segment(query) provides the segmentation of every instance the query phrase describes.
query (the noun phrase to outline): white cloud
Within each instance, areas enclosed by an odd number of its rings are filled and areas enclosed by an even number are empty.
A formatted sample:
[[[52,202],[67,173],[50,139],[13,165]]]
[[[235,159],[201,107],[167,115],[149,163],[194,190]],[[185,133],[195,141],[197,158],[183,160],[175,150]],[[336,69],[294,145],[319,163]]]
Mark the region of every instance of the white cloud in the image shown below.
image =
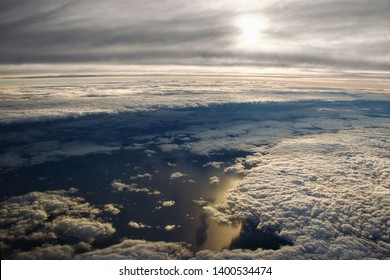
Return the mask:
[[[131,221],[127,224],[132,228],[140,229],[147,228],[151,228],[151,226],[146,225],[140,222]]]
[[[134,183],[130,184],[126,184],[118,180],[114,180],[111,184],[114,189],[118,191],[125,191],[139,193],[144,193],[148,195],[158,195],[162,194],[158,191],[154,191],[150,189],[145,187],[139,188],[137,184]]]
[[[63,260],[72,259],[75,253],[75,249],[69,245],[51,245],[47,244],[40,247],[37,247],[29,251],[16,253],[13,257],[15,259],[41,260]]]
[[[173,180],[181,178],[185,176],[187,176],[187,174],[179,172],[175,172],[170,175],[170,179]]]
[[[117,205],[110,203],[112,204],[105,204],[104,207],[104,211],[105,211],[114,215],[118,215],[120,213],[120,209],[117,206]]]
[[[271,79],[266,82],[260,80],[249,82],[231,80],[219,83],[215,80],[196,82],[189,80],[183,80],[174,86],[168,81],[159,81],[155,83],[158,87],[159,93],[150,98],[150,83],[136,82],[101,83],[98,87],[93,84],[68,84],[67,87],[47,86],[43,87],[29,86],[24,87],[2,86],[2,94],[0,98],[0,115],[1,122],[8,122],[83,116],[88,114],[129,112],[153,110],[157,107],[162,108],[176,108],[205,106],[219,104],[243,103],[290,102],[309,100],[339,101],[346,100],[364,100],[367,90],[363,84],[361,89],[357,89],[355,85],[339,84],[340,88],[334,88],[322,89],[324,84],[314,79],[306,84],[301,84],[287,80],[282,84],[277,80]],[[370,99],[388,100],[388,90],[370,90]],[[132,127],[140,127],[149,125],[144,118],[142,123],[133,123]],[[197,92],[197,94],[183,94],[183,88],[189,91]],[[211,136],[211,134],[203,131],[201,137]],[[28,100],[24,94],[19,92],[28,92]],[[280,92],[288,92],[288,94],[280,94]],[[340,89],[345,92],[340,95]],[[355,83],[361,82],[357,78]],[[291,90],[298,87],[300,90]],[[130,86],[132,91],[127,91]],[[46,98],[41,98],[44,93]],[[217,136],[218,132],[212,134]]]
[[[161,85],[161,94],[165,99],[147,97],[143,92],[144,85],[136,84],[138,92],[133,101],[143,110],[147,110],[160,102],[164,108],[225,104],[232,102],[285,102],[289,110],[241,113],[233,117],[220,115],[210,122],[208,114],[164,137],[165,141],[157,144],[168,149],[172,148],[211,157],[220,150],[249,152],[253,155],[235,159],[223,172],[245,176],[237,188],[230,190],[225,202],[217,205],[203,200],[197,201],[208,215],[221,222],[226,223],[249,217],[259,218],[259,227],[279,227],[281,236],[293,241],[293,246],[285,246],[278,250],[226,250],[217,254],[207,251],[198,252],[196,258],[270,258],[283,259],[384,258],[388,256],[390,239],[387,219],[390,213],[389,204],[389,123],[386,113],[381,111],[375,112],[375,118],[370,117],[369,105],[356,109],[337,108],[339,103],[332,101],[353,100],[362,100],[367,97],[359,90],[336,94],[337,89],[322,93],[323,89],[313,89],[313,93],[306,88],[287,93],[270,94],[274,91],[283,91],[283,86],[274,88],[268,93],[269,85],[260,90],[264,84],[257,81],[239,86],[245,93],[238,95],[234,89],[236,85],[228,82],[216,87],[218,92],[206,95],[213,83],[193,86],[192,91],[200,90],[199,95],[176,92],[167,85]],[[19,197],[13,197],[1,203],[0,216],[0,245],[5,248],[12,240],[39,241],[42,245],[31,251],[15,255],[23,258],[44,257],[50,254],[51,246],[45,244],[66,236],[77,239],[78,245],[72,244],[68,247],[56,245],[52,248],[53,257],[70,258],[77,250],[92,251],[81,256],[87,258],[154,258],[176,258],[186,251],[182,246],[175,243],[158,243],[128,240],[101,250],[93,250],[90,245],[95,238],[111,236],[115,230],[112,225],[99,219],[100,210],[86,203],[80,198],[71,197],[76,191],[35,192]],[[111,152],[118,148],[117,144],[84,146],[82,142],[75,142],[62,146],[61,141],[36,141],[30,148],[24,143],[12,151],[5,152],[3,163],[9,161],[8,167],[15,167],[61,159],[68,156]],[[76,92],[74,100],[64,95],[48,96],[47,104],[53,107],[51,111],[39,111],[32,101],[27,102],[33,116],[64,116],[70,112],[58,107],[62,101],[71,112],[73,101],[76,105],[79,97]],[[138,110],[132,105],[123,109],[128,98],[123,92],[115,92],[110,95],[111,86],[102,85],[102,90],[110,97],[106,103],[92,104],[89,113],[99,112],[100,105],[114,113],[126,110]],[[157,195],[161,194],[149,188],[114,180],[111,184],[114,190]],[[14,111],[0,112],[6,116],[5,121],[29,118],[18,104],[10,104]],[[295,100],[328,100],[314,108],[294,108]],[[156,139],[156,135],[141,136],[137,139],[150,142],[133,146],[145,150]],[[115,204],[106,204],[103,210],[114,214],[120,211]],[[170,174],[170,180],[179,179],[188,175],[180,172]],[[189,135],[181,144],[175,144],[175,135]],[[130,221],[129,226],[141,228],[148,226],[138,222]],[[373,98],[389,100],[388,96],[373,92]],[[149,173],[135,175],[132,179],[151,178]],[[221,162],[211,161],[204,166],[221,167]],[[219,177],[209,177],[211,183],[217,183]],[[167,225],[164,230],[173,230],[176,225]],[[268,104],[256,104],[267,110]],[[163,245],[164,251],[158,251],[158,244]],[[188,87],[185,81],[178,87]],[[31,92],[38,99],[39,92]],[[30,159],[21,157],[26,152]],[[220,97],[225,89],[227,96]],[[166,206],[173,203],[165,200]],[[154,154],[150,149],[146,154]],[[167,119],[175,120],[173,115]]]
[[[313,259],[339,259],[386,258],[390,240],[387,227],[383,220],[390,212],[388,190],[385,183],[390,176],[390,171],[387,156],[390,146],[388,142],[384,140],[387,134],[386,130],[374,128],[355,129],[357,130],[298,137],[284,140],[272,147],[266,148],[267,154],[263,148],[247,159],[257,162],[257,166],[252,167],[238,187],[230,191],[225,204],[204,206],[205,210],[222,222],[239,218],[252,217],[259,217],[259,227],[278,225],[281,236],[293,241],[293,246],[286,246],[276,251],[260,250],[253,252],[246,252],[242,250],[226,251],[214,255],[207,252],[200,252],[197,257],[202,258],[230,258],[243,257],[248,258]]]
[[[209,178],[210,182],[210,184],[216,184],[216,185],[220,183],[220,178],[217,176],[213,176]]]
[[[209,201],[208,201],[201,197],[202,198],[196,199],[191,200],[198,205],[203,206],[209,203]]]
[[[11,151],[6,152],[0,156],[0,168],[13,168],[39,164],[50,161],[58,161],[69,157],[78,156],[84,156],[92,154],[107,154],[119,150],[119,147],[112,145],[102,145],[91,143],[86,143],[77,141],[62,143],[61,141],[50,141],[32,142],[28,144],[14,147]]]
[[[180,150],[181,149],[180,145],[176,144],[163,144],[159,146],[162,151],[166,153],[169,153]]]
[[[152,175],[149,173],[145,173],[143,174],[137,174],[136,176],[132,176],[129,178],[133,180],[138,179],[142,179],[144,178],[150,180],[152,179]]]
[[[167,231],[171,231],[175,229],[176,227],[176,225],[167,225],[163,228]]]
[[[147,150],[144,151],[144,153],[145,153],[147,157],[152,158],[153,156],[156,152],[152,150],[147,149]]]
[[[106,237],[112,235],[116,231],[111,224],[101,222],[84,218],[61,218],[54,219],[53,224],[53,230],[57,236],[61,237],[73,237],[85,242],[92,243],[96,238],[101,237]]]
[[[164,207],[170,207],[175,205],[175,201],[171,200],[167,201],[163,201],[161,205]]]
[[[222,165],[225,163],[223,162],[208,162],[208,163],[203,165],[203,167],[211,166],[217,169],[221,168],[221,164]]]
[[[154,242],[150,242],[143,240],[124,240],[124,241],[106,248],[96,250],[76,256],[77,259],[84,259],[123,260],[129,259],[142,260],[178,259],[187,259],[193,256],[187,245],[183,243]]]
[[[32,241],[43,244],[48,241],[53,242],[69,237],[81,241],[91,243],[97,238],[102,238],[111,236],[115,231],[111,224],[105,222],[98,218],[101,211],[87,203],[80,197],[72,197],[73,189],[70,192],[62,190],[41,192],[32,192],[25,195],[12,197],[6,200],[1,203],[0,218],[0,239],[2,243],[6,245],[16,241]],[[49,250],[45,246],[34,251],[34,254],[49,254]],[[66,252],[70,252],[69,247],[64,247]]]

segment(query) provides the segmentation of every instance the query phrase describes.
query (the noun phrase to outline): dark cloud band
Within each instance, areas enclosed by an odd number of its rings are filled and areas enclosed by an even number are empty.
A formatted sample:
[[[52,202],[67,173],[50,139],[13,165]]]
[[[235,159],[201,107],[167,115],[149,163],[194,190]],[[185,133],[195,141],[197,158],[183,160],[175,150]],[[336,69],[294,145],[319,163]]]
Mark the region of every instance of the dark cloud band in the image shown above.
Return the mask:
[[[347,69],[390,70],[390,62],[386,51],[390,48],[388,37],[390,22],[386,13],[390,8],[389,2],[384,0],[368,1],[335,1],[331,0],[317,1],[288,1],[281,4],[262,4],[256,5],[256,1],[245,1],[247,8],[236,1],[229,1],[228,5],[217,2],[211,5],[206,1],[199,1],[195,4],[184,4],[180,1],[126,1],[120,0],[110,1],[110,6],[104,1],[69,1],[65,0],[49,1],[45,0],[31,1],[21,0],[17,1],[2,1],[0,11],[0,63],[5,64],[36,63],[96,63],[214,65],[229,66],[245,65],[287,67],[321,67]],[[243,49],[237,48],[240,31],[236,24],[237,18],[249,15],[253,17],[267,20],[268,24],[262,31],[262,39],[255,45]]]

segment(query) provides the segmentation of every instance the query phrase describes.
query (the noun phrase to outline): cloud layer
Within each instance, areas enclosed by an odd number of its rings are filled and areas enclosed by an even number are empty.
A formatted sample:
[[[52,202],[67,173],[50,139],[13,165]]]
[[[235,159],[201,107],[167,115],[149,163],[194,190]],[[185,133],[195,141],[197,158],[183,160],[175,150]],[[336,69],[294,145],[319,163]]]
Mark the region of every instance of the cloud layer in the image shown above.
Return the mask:
[[[2,167],[15,169],[3,169],[4,180],[18,168],[22,171],[50,161],[76,163],[77,159],[91,157],[87,162],[94,166],[98,154],[109,163],[98,170],[102,175],[97,206],[90,204],[76,194],[76,189],[32,192],[14,197],[9,187],[10,197],[1,202],[0,219],[0,245],[9,258],[62,258],[113,259],[138,258],[148,259],[191,258],[354,259],[389,258],[389,218],[390,211],[389,190],[389,96],[385,91],[350,88],[294,87],[259,81],[169,81],[158,83],[153,81],[87,85],[38,86],[6,87],[1,104],[5,122],[1,127]],[[190,252],[186,243],[114,239],[120,229],[115,223],[125,215],[125,233],[158,230],[161,236],[178,234],[186,226],[172,219],[159,223],[148,221],[148,213],[130,212],[131,198],[138,196],[152,199],[148,209],[155,215],[179,209],[184,204],[180,195],[166,196],[169,189],[184,185],[192,179],[213,190],[226,183],[225,174],[238,174],[243,178],[237,187],[214,201],[205,196],[191,197],[206,215],[221,223],[230,224],[248,219],[256,221],[257,232],[271,231],[291,245],[275,250],[257,249],[252,251],[243,249],[227,250],[217,253],[205,250],[195,253]],[[76,186],[92,197],[96,194],[90,189],[88,173]],[[88,106],[87,115],[68,116],[74,106]],[[33,177],[35,182],[18,192],[37,186],[41,179]],[[197,165],[203,177],[190,170],[191,164]],[[108,193],[121,201],[113,201],[102,194]],[[109,244],[94,246],[101,240],[110,240]],[[188,190],[197,186],[188,183]],[[45,103],[47,110],[38,109]],[[132,210],[144,207],[144,202]],[[45,165],[53,167],[55,163]]]
[[[321,100],[328,101],[340,101],[363,100],[367,99],[366,93],[370,94],[370,100],[379,100],[388,99],[389,87],[384,79],[380,81],[379,88],[375,88],[378,84],[378,79],[365,83],[356,79],[349,82],[343,80],[325,83],[314,79],[307,80],[275,79],[270,78],[265,80],[258,79],[252,80],[241,79],[221,80],[217,78],[203,79],[194,81],[189,78],[177,80],[152,79],[147,80],[143,79],[132,80],[126,79],[112,80],[98,79],[93,82],[87,79],[64,79],[53,84],[34,80],[29,84],[20,83],[0,86],[0,122],[5,123],[25,121],[49,120],[67,117],[76,119],[87,115],[106,114],[115,114],[123,112],[135,112],[154,111],[158,108],[165,109],[185,108],[236,103],[250,103],[289,102]],[[73,150],[79,143],[75,141],[66,143],[66,145],[57,142],[43,143],[53,145],[53,157],[61,156],[62,150]],[[151,124],[149,119],[143,119],[144,123],[132,123],[134,129]],[[170,143],[161,147],[168,151],[174,150],[178,147]],[[89,119],[80,124],[91,125],[105,125]],[[115,147],[87,147],[90,151],[105,149],[109,150]],[[31,137],[38,136],[36,130]],[[20,135],[15,136],[20,142]],[[76,150],[82,150],[78,146]]]
[[[0,63],[51,63],[74,62],[147,64],[188,65],[243,65],[297,67],[390,70],[389,51],[390,47],[388,37],[390,22],[388,18],[389,2],[385,0],[351,0],[345,1],[325,0],[317,1],[295,0],[276,3],[253,1],[215,1],[211,4],[207,1],[186,2],[178,1],[131,1],[113,0],[109,5],[104,1],[38,0],[34,1],[2,1],[0,12],[0,39],[2,43],[0,49]],[[260,32],[258,40],[249,45],[242,42],[243,34],[249,30],[243,30],[239,23],[244,18],[261,22],[255,28]]]
[[[116,231],[109,222],[107,223],[97,217],[102,211],[92,206],[79,197],[72,197],[73,190],[68,191],[58,190],[59,191],[33,192],[20,196],[15,196],[1,202],[0,219],[1,228],[0,232],[0,236],[3,249],[6,249],[15,242],[22,242],[26,243],[31,242],[41,244],[45,247],[40,248],[40,253],[44,254],[49,253],[47,247],[46,243],[69,242],[76,244],[79,242],[92,243],[98,238],[105,238],[110,236]],[[54,251],[58,248],[69,250],[69,247],[54,247]]]
[[[259,219],[258,228],[276,228],[282,237],[293,242],[294,246],[287,246],[275,251],[259,250],[255,252],[233,251],[225,251],[215,256],[204,252],[199,253],[198,257],[234,258],[238,257],[289,259],[341,259],[388,258],[390,235],[388,224],[388,218],[390,213],[389,186],[390,175],[388,153],[390,144],[386,139],[387,129],[367,129],[361,130],[301,137],[285,140],[271,148],[262,148],[254,155],[246,159],[254,164],[238,188],[230,191],[225,205],[219,205],[214,217],[223,221],[246,217],[255,217]]]

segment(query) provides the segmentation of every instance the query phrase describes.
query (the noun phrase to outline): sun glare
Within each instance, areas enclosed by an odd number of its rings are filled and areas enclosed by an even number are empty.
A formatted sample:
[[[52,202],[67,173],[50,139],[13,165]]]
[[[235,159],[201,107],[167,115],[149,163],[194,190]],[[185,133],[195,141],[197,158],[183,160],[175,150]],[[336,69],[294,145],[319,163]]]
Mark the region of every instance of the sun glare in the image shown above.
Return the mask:
[[[261,42],[261,38],[263,30],[265,25],[263,21],[259,18],[254,16],[244,16],[237,19],[236,25],[240,32],[238,40],[238,46],[242,48],[249,49],[253,49],[258,47]]]

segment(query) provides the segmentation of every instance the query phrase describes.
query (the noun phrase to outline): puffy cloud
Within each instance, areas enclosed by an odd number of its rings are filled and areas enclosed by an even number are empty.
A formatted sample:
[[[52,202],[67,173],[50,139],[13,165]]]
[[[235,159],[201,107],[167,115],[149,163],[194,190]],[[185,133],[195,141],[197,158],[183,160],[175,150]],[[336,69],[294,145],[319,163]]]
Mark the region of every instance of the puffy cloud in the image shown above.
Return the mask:
[[[91,244],[86,242],[80,242],[75,246],[76,250],[77,253],[81,253],[88,252],[93,250],[93,248]]]
[[[176,227],[176,225],[167,225],[163,228],[167,231],[171,231],[175,229]]]
[[[79,197],[73,197],[69,196],[67,191],[59,190],[60,191],[33,192],[20,196],[12,197],[1,203],[0,218],[0,222],[3,226],[8,225],[12,226],[1,229],[1,238],[4,240],[11,240],[18,239],[29,240],[52,239],[58,238],[54,230],[55,224],[49,221],[54,219],[58,222],[69,217],[76,217],[85,216],[94,219],[100,212],[100,210],[91,206]]]
[[[162,194],[158,191],[153,191],[150,189],[145,187],[141,188],[138,187],[138,185],[134,183],[130,184],[126,184],[118,180],[114,180],[111,184],[114,189],[118,191],[125,191],[139,193],[144,193],[148,195],[158,195]]]
[[[104,238],[112,235],[115,231],[111,224],[104,222],[97,217],[101,211],[87,203],[80,197],[72,197],[73,189],[70,192],[62,190],[42,192],[32,192],[25,195],[12,197],[6,200],[1,203],[0,218],[0,238],[3,244],[7,245],[17,241],[31,242],[44,244],[46,241],[55,242],[67,239],[91,243],[97,238]],[[38,247],[30,253],[33,255],[19,255],[20,258],[32,258],[36,254],[40,258],[46,256],[49,258],[56,258],[55,255],[59,253],[58,258],[62,258],[66,255],[68,256],[72,250],[68,247],[49,247],[45,245],[42,247]],[[65,250],[64,255],[60,254],[62,250]],[[54,250],[51,256],[50,248]],[[75,242],[71,241],[70,245]]]
[[[174,206],[176,202],[172,200],[168,200],[170,201],[160,201],[158,202],[162,204],[157,206],[156,205],[155,210],[160,210],[164,207],[170,207]]]
[[[142,179],[144,178],[150,180],[152,179],[152,175],[149,173],[145,173],[143,174],[137,174],[136,176],[132,176],[129,178],[133,180],[138,179]]]
[[[162,151],[166,153],[169,153],[180,150],[181,149],[180,145],[176,144],[163,144],[159,146]]]
[[[164,207],[170,207],[175,205],[175,201],[171,200],[167,201],[163,201],[161,205]]]
[[[203,167],[211,166],[218,169],[222,167],[221,166],[225,163],[223,162],[209,162],[205,164],[204,163]]]
[[[2,94],[0,98],[0,123],[7,123],[26,120],[43,120],[57,118],[69,118],[78,121],[71,124],[86,127],[96,126],[105,127],[107,119],[84,120],[79,118],[85,115],[107,113],[114,114],[125,112],[155,111],[156,106],[161,109],[156,112],[164,120],[177,116],[188,119],[188,112],[174,112],[170,117],[167,111],[161,110],[172,108],[196,108],[200,106],[208,106],[223,105],[228,109],[225,114],[219,111],[214,115],[197,116],[193,121],[197,120],[209,125],[211,116],[216,121],[227,118],[226,113],[237,107],[232,104],[268,103],[275,102],[279,105],[273,109],[281,109],[281,103],[303,101],[342,101],[365,100],[367,89],[371,87],[370,92],[370,100],[387,100],[389,91],[387,87],[375,90],[376,82],[361,85],[361,89],[355,89],[361,80],[352,78],[351,85],[347,83],[338,84],[339,88],[326,88],[323,83],[315,79],[309,83],[303,85],[297,82],[286,81],[282,84],[277,80],[270,79],[269,81],[256,80],[249,82],[232,80],[220,82],[212,79],[206,82],[201,81],[183,80],[173,85],[170,81],[148,81],[108,83],[102,83],[98,86],[87,84],[71,84],[64,81],[58,86],[6,86],[2,86]],[[198,133],[194,133],[194,127],[189,131],[182,131],[183,135],[188,135],[192,140],[205,137],[228,140],[229,136],[248,132],[247,126],[256,126],[256,120],[267,118],[271,121],[263,132],[273,137],[272,133],[284,123],[278,123],[278,118],[271,119],[278,115],[278,110],[262,107],[264,114],[252,114],[253,122],[235,122],[229,121],[230,127],[229,133],[223,133],[216,127],[198,126]],[[91,143],[83,143],[75,141],[71,147],[68,143],[63,147],[61,142],[49,143],[51,147],[45,151],[54,158],[63,156],[65,152],[77,155],[80,151],[91,152],[108,152],[112,149],[120,148],[115,146],[101,146]],[[45,142],[41,134],[45,135],[45,131],[36,132],[27,128],[23,133],[27,134],[29,142]],[[156,120],[148,118],[142,118],[131,123],[131,128],[146,127]],[[19,132],[3,134],[2,139],[16,138],[21,139]],[[11,153],[6,155],[14,161],[23,160],[23,157],[18,157],[19,151],[16,155]],[[135,143],[127,149],[145,149],[144,144]],[[177,144],[182,149],[189,145],[168,142],[160,144]],[[21,144],[20,148],[23,152],[28,151],[29,147]],[[290,103],[289,109],[284,112],[290,116],[292,107]],[[241,118],[246,112],[241,110],[237,118]],[[244,143],[237,141],[235,144],[241,147]],[[117,115],[117,121],[126,120]],[[197,93],[191,95],[188,91]],[[29,94],[19,94],[25,91]],[[127,89],[132,88],[131,94]],[[150,92],[151,85],[154,90]],[[49,127],[49,132],[54,128]],[[68,125],[67,129],[73,128]]]
[[[86,253],[76,256],[77,259],[86,259],[121,260],[129,259],[142,260],[178,259],[188,259],[193,255],[189,248],[189,244],[179,243],[157,242],[150,242],[143,240],[125,240],[116,245]]]
[[[389,243],[388,224],[386,218],[389,214],[388,189],[389,172],[388,155],[389,148],[388,97],[374,92],[372,97],[381,101],[361,101],[366,98],[359,90],[346,92],[334,89],[325,94],[313,88],[313,95],[298,88],[292,92],[285,92],[279,88],[269,95],[258,90],[262,84],[255,82],[238,87],[247,93],[234,104],[229,102],[242,96],[227,88],[236,88],[231,82],[218,87],[206,96],[213,84],[195,85],[191,90],[198,93],[184,93],[172,88],[170,96],[168,85],[162,85],[161,95],[173,102],[172,106],[210,105],[206,107],[178,110],[164,110],[133,115],[119,114],[102,117],[98,115],[93,118],[81,118],[69,125],[66,120],[53,124],[52,135],[57,130],[73,127],[72,132],[83,131],[82,127],[110,127],[102,133],[106,137],[108,131],[118,132],[123,130],[123,123],[128,123],[128,117],[138,120],[138,115],[146,116],[144,122],[131,121],[132,128],[139,128],[140,123],[147,128],[171,120],[175,125],[175,131],[156,135],[139,135],[133,139],[141,142],[142,151],[150,147],[158,151],[159,143],[179,145],[183,152],[209,156],[211,163],[236,151],[241,155],[223,165],[225,173],[238,173],[243,176],[242,182],[228,193],[226,202],[217,205],[211,202],[199,201],[205,212],[220,222],[229,223],[249,217],[259,218],[258,229],[278,227],[280,237],[293,242],[293,246],[286,246],[274,251],[259,249],[252,251],[237,249],[214,253],[206,251],[199,252],[196,257],[201,258],[276,258],[280,259],[357,258],[387,258]],[[109,236],[114,230],[111,225],[97,218],[100,210],[85,203],[82,199],[69,196],[72,190],[29,194],[20,198],[11,198],[2,203],[0,215],[2,249],[17,238],[27,241],[38,241],[43,245],[34,249],[34,254],[51,251],[47,244],[63,238],[74,239],[70,249],[57,247],[52,249],[68,252],[63,255],[89,251],[87,258],[97,254],[99,258],[128,255],[144,257],[143,253],[150,253],[150,259],[156,252],[153,242],[140,243],[129,241],[95,251],[89,246],[94,239]],[[111,183],[114,190],[159,195],[151,189],[115,180]],[[111,96],[108,92],[112,87],[102,87],[109,101],[98,104],[88,112],[96,112],[96,108],[103,104],[109,109],[112,101],[119,104],[115,109],[121,108],[122,93],[114,91]],[[40,144],[33,149],[37,155],[60,145],[61,141],[36,141]],[[71,107],[64,94],[58,98],[48,96],[48,106],[63,102]],[[147,106],[141,102],[149,100],[139,92],[137,97],[131,100],[147,111]],[[176,172],[171,174],[171,179],[181,178],[187,174]],[[223,89],[227,89],[226,99],[218,99]],[[182,250],[175,245],[168,244],[165,249]],[[129,253],[127,246],[133,248],[146,251]],[[103,209],[114,212],[115,204]],[[27,133],[34,143],[35,133]],[[162,162],[173,161],[169,155]],[[162,255],[167,258],[172,256],[163,251]],[[124,254],[115,255],[114,248]],[[17,137],[8,135],[8,142]],[[177,140],[184,136],[191,141]],[[238,104],[249,101],[262,103]],[[76,94],[75,103],[82,98]],[[41,114],[35,108],[33,114]],[[32,162],[40,162],[36,157]],[[153,106],[154,99],[148,105]],[[182,123],[183,114],[187,114]],[[157,95],[156,102],[161,101]],[[51,115],[53,111],[43,114]],[[189,86],[184,83],[178,86]]]
[[[187,174],[179,172],[175,172],[170,175],[170,179],[173,180],[181,178],[185,176],[187,176]]]
[[[58,219],[53,221],[53,229],[57,236],[62,237],[71,237],[76,238],[83,241],[87,241],[88,243],[92,243],[95,238],[102,237],[110,236],[116,231],[111,224],[98,222],[98,221],[91,220],[84,218],[64,218]]]
[[[210,202],[206,200],[201,197],[202,198],[196,199],[194,199],[191,201],[201,206],[203,206],[209,203]]]
[[[205,210],[213,214],[214,218],[222,222],[248,217],[257,217],[259,221],[258,227],[280,227],[280,237],[293,241],[293,246],[287,246],[275,251],[259,249],[253,252],[241,250],[227,251],[214,255],[207,252],[199,252],[198,258],[233,258],[322,259],[342,259],[387,258],[390,238],[387,227],[383,220],[390,212],[388,197],[389,192],[384,184],[390,176],[387,159],[384,155],[389,148],[388,141],[384,141],[387,130],[375,128],[367,128],[340,132],[298,137],[284,140],[274,146],[266,148],[267,154],[262,147],[259,152],[249,157],[258,164],[249,170],[238,187],[230,191],[225,204],[204,206]]]
[[[120,209],[117,206],[117,205],[110,203],[112,204],[105,204],[104,207],[104,211],[105,211],[114,215],[118,215],[120,213]]]
[[[154,156],[152,155],[156,153],[156,152],[152,150],[147,149],[147,150],[144,151],[144,153],[145,153],[147,157],[151,158]]]
[[[131,221],[127,224],[132,228],[138,229],[147,228],[151,228],[151,226],[146,225],[142,223],[133,221]]]
[[[68,245],[51,245],[47,244],[40,247],[37,247],[32,250],[24,252],[17,253],[12,257],[15,259],[41,260],[61,260],[72,259],[75,253],[75,249],[72,246]]]
[[[217,176],[213,176],[209,178],[210,182],[210,184],[216,184],[216,185],[220,183],[220,178]]]

